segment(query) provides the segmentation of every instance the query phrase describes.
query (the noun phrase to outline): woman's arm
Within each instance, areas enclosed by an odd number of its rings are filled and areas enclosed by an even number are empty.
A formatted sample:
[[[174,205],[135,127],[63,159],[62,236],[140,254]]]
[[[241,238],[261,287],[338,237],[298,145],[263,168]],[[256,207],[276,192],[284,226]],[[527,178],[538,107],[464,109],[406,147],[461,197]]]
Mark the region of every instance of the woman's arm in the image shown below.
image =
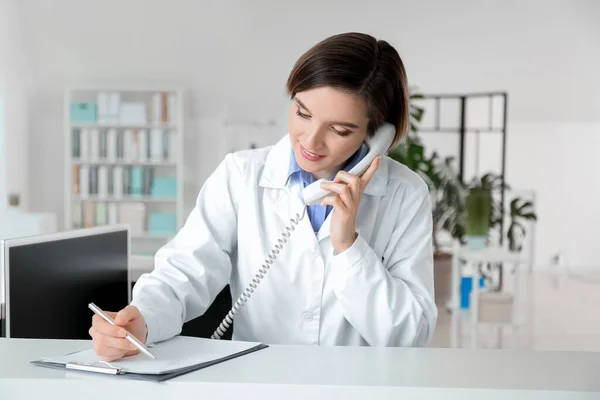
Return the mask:
[[[331,266],[335,284],[335,292],[342,306],[347,319],[371,346],[427,346],[431,340],[437,318],[437,308],[434,301],[432,227],[432,216],[428,187],[424,183],[417,188],[407,188],[402,194],[396,193],[390,208],[394,210],[394,215],[388,215],[395,220],[393,230],[386,248],[383,262],[360,235],[351,247],[334,257]]]
[[[138,307],[144,317],[148,330],[147,342],[152,343],[170,338],[180,333],[183,323],[202,315],[229,281],[232,266],[230,258],[236,247],[237,217],[237,202],[239,191],[244,185],[241,173],[232,156],[228,155],[204,184],[197,198],[196,204],[185,224],[172,241],[167,244],[156,253],[154,271],[141,277],[134,287],[132,305]]]

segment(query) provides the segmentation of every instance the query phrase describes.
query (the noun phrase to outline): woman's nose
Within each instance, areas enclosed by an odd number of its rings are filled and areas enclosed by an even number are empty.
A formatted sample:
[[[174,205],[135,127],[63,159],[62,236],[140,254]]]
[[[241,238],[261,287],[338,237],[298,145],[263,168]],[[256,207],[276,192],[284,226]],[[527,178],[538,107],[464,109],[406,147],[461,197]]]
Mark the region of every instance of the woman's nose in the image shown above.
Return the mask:
[[[322,134],[320,128],[317,127],[311,131],[308,132],[305,143],[305,146],[308,150],[317,151],[320,149],[322,141]]]

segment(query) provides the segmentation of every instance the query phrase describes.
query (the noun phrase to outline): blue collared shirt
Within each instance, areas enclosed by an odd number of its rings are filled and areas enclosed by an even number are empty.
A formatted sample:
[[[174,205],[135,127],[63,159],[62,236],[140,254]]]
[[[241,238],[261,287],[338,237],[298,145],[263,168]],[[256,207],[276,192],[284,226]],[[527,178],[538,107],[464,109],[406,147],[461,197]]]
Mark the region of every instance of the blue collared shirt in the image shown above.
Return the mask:
[[[307,210],[310,221],[313,228],[314,232],[318,232],[327,217],[332,210],[332,206],[323,206],[319,204],[307,207]],[[315,180],[311,174],[301,169],[296,160],[292,149],[291,154],[289,169],[288,181],[300,181],[304,187],[314,182]],[[359,150],[352,156],[350,161],[344,169],[347,172],[356,165],[359,161],[363,159],[368,152],[368,148],[364,143]],[[333,180],[335,176],[330,179]]]

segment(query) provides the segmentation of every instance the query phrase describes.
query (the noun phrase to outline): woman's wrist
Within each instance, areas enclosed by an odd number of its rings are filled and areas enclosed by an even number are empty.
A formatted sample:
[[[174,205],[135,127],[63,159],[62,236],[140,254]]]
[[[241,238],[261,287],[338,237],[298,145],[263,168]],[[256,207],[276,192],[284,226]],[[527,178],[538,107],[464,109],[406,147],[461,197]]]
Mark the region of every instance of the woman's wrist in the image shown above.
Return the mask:
[[[337,254],[339,254],[345,251],[351,247],[355,242],[358,236],[358,232],[354,232],[354,236],[352,240],[349,240],[342,242],[336,246],[334,246],[334,248]]]

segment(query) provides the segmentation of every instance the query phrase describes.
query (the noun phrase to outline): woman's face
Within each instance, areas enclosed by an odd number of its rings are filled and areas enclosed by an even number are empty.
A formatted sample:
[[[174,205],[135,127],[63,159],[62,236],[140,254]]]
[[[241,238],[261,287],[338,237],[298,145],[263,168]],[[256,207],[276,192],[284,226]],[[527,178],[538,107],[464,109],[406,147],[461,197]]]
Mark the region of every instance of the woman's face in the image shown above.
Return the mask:
[[[363,99],[358,96],[352,95],[330,87],[321,87],[297,93],[290,108],[289,117],[289,133],[296,161],[302,169],[312,174],[317,179],[333,177],[344,165],[347,160],[358,150],[366,138],[368,121],[366,104]]]

